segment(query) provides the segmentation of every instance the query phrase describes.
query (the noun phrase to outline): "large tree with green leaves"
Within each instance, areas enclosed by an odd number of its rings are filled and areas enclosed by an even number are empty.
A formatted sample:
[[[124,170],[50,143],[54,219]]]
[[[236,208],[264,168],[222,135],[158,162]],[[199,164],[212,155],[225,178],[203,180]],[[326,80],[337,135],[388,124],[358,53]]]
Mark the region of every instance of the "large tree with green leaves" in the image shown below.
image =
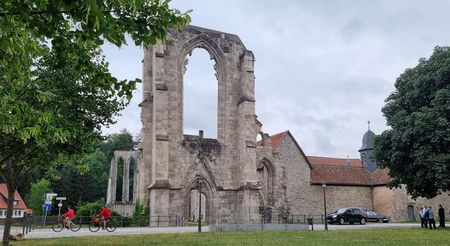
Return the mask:
[[[189,15],[169,8],[168,1],[162,0],[81,0],[77,1],[55,0],[16,0],[18,1],[0,1],[0,169],[0,173],[8,188],[8,209],[3,244],[8,246],[13,203],[13,195],[18,186],[18,177],[38,165],[48,165],[62,161],[69,156],[84,152],[99,136],[100,126],[113,123],[113,118],[127,103],[138,80],[119,80],[110,74],[100,47],[106,41],[118,46],[125,44],[127,33],[131,37],[135,45],[152,45],[158,40],[164,41],[169,28],[176,28],[186,25],[189,21]]]
[[[450,55],[450,47],[436,47],[431,57],[427,59],[421,58],[418,65],[414,68],[406,70],[396,81],[395,86],[396,90],[386,99],[387,103],[382,110],[391,129],[385,131],[376,139],[375,146],[376,157],[381,167],[388,168],[392,179],[389,185],[395,187],[406,185],[407,192],[414,197],[422,196],[428,198],[434,197],[440,193],[450,190]]]

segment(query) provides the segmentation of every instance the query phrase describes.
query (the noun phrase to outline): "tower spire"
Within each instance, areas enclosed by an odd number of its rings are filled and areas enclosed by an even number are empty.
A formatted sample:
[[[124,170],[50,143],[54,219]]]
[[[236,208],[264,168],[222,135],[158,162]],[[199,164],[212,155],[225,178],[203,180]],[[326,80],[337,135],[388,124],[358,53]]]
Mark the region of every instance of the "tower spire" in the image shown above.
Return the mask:
[[[370,130],[370,120],[366,123],[368,123],[368,130]]]

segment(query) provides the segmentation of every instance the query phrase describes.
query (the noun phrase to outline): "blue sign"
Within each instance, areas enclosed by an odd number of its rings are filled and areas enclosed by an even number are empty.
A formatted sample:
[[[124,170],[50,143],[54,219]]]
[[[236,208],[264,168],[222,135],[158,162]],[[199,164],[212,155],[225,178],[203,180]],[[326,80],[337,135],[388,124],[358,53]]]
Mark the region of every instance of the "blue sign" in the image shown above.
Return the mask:
[[[50,212],[52,208],[52,205],[50,204],[44,204],[43,207],[44,212]]]

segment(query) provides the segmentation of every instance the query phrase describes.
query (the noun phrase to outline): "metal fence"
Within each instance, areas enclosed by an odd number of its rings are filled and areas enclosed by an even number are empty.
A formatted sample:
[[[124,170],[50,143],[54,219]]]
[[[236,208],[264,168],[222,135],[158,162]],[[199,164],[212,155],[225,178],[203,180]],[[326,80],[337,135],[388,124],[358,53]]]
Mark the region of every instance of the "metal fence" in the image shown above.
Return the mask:
[[[323,214],[318,215],[316,214],[290,214],[286,215],[282,214],[270,214],[265,216],[261,216],[261,224],[307,224],[309,218],[315,224],[323,224],[325,223],[324,219],[325,219]]]
[[[179,215],[174,215],[170,216],[139,216],[136,218],[130,218],[118,216],[116,217],[111,217],[109,221],[113,223],[118,227],[147,227],[151,226],[153,227],[176,226],[184,226],[185,222],[183,216]],[[27,215],[22,218],[13,218],[12,222],[12,226],[22,228],[22,234],[27,234],[33,230],[37,229],[41,229],[50,228],[61,219],[57,216],[33,216]],[[87,228],[92,221],[93,216],[78,216],[72,221],[76,224],[81,224],[81,227]],[[0,225],[4,225],[5,219],[0,219]]]
[[[171,216],[139,216],[136,218],[130,218],[117,216],[110,219],[117,227],[156,227],[179,226],[186,226],[186,221],[182,215],[173,215]],[[271,215],[261,216],[260,223],[263,224],[306,224],[310,223],[319,224],[323,224],[325,219],[323,215],[305,214],[291,214],[287,215],[281,214],[269,214]],[[57,216],[30,216],[28,215],[22,218],[13,218],[13,227],[22,227],[22,232],[24,235],[36,229],[40,229],[49,228],[60,220]],[[73,221],[74,223],[81,224],[81,227],[87,228],[92,221],[92,216],[77,216]],[[4,224],[4,219],[0,219],[0,224]]]

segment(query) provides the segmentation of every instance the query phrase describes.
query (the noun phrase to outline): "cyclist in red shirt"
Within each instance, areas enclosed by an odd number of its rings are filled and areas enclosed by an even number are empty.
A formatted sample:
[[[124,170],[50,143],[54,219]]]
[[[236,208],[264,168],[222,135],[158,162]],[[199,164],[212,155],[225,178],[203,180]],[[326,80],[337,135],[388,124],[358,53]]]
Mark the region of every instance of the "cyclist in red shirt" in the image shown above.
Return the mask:
[[[75,212],[69,205],[68,207],[68,211],[62,215],[63,217],[64,223],[65,221],[65,225],[68,229],[70,224],[70,223],[75,217]]]
[[[111,217],[110,212],[108,209],[106,205],[103,205],[102,207],[102,211],[97,215],[99,216],[103,219],[102,220],[103,229],[106,229],[108,219]]]

